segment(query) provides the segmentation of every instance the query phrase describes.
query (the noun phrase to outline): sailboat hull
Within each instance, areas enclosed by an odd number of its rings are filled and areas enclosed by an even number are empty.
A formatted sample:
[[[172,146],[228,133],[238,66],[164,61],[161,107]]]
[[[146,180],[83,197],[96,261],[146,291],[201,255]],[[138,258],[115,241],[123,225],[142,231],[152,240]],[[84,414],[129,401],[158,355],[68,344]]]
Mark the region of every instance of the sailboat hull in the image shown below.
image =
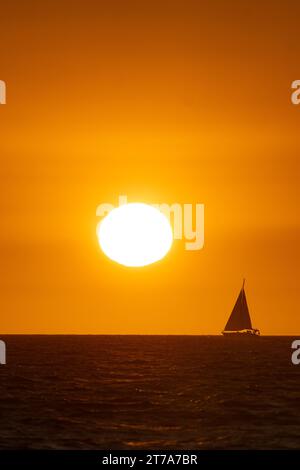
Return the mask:
[[[229,336],[233,337],[237,336],[258,337],[260,336],[260,334],[259,330],[255,329],[244,329],[246,330],[230,331],[224,331],[221,333],[225,336]]]

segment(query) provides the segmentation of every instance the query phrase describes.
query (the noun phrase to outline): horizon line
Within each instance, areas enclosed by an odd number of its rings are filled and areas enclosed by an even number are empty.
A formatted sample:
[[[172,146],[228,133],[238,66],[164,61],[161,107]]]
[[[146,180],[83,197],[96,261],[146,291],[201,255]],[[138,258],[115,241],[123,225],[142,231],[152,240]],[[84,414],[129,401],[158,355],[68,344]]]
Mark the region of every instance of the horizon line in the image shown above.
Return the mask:
[[[204,334],[179,334],[174,333],[166,334],[138,333],[80,333],[0,333],[0,338],[3,336],[190,336],[197,337],[202,336],[206,336],[225,337],[221,334],[212,334],[208,333]],[[300,336],[300,333],[288,334],[262,334],[261,337],[289,337]]]

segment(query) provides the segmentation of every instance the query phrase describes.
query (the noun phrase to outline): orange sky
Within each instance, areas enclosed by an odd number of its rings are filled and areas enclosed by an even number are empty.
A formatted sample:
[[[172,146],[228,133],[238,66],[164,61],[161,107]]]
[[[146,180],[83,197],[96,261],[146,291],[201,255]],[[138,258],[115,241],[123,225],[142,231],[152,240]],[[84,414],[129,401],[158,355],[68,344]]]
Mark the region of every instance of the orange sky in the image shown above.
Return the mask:
[[[253,324],[265,334],[300,334],[299,293],[299,140],[300,107],[290,104],[290,82],[300,78],[299,5],[298,1],[156,1],[12,1],[1,4],[0,27],[0,79],[7,83],[7,106],[0,106],[1,260],[1,333],[73,333],[218,334],[224,327],[244,277]],[[117,203],[118,194],[127,194],[130,201],[205,204],[205,248],[198,252],[185,251],[182,241],[175,242],[172,250],[164,260],[142,269],[124,268],[106,259],[99,249],[95,234],[97,205],[103,202]]]

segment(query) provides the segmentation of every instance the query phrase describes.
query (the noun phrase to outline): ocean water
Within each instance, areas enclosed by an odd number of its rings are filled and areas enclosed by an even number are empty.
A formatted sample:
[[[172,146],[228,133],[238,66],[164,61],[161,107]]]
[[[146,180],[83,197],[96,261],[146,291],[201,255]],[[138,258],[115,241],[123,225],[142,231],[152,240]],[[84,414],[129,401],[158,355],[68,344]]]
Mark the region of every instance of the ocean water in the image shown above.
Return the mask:
[[[300,367],[291,364],[291,343],[294,338],[282,337],[238,338],[234,339],[212,336],[1,336],[7,345],[7,365],[0,367],[0,449],[9,449],[230,449],[300,449]]]

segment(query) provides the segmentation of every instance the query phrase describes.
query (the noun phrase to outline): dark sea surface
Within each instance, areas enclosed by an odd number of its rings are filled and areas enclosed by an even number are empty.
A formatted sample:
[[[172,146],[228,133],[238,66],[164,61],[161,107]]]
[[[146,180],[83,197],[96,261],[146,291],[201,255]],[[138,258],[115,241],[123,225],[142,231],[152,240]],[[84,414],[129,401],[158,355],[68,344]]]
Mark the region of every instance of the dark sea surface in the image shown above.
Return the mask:
[[[300,367],[291,364],[291,345],[293,338],[284,337],[234,338],[196,336],[1,336],[7,345],[7,365],[0,366],[0,449],[26,448],[47,449],[263,449],[289,449],[300,448]]]

